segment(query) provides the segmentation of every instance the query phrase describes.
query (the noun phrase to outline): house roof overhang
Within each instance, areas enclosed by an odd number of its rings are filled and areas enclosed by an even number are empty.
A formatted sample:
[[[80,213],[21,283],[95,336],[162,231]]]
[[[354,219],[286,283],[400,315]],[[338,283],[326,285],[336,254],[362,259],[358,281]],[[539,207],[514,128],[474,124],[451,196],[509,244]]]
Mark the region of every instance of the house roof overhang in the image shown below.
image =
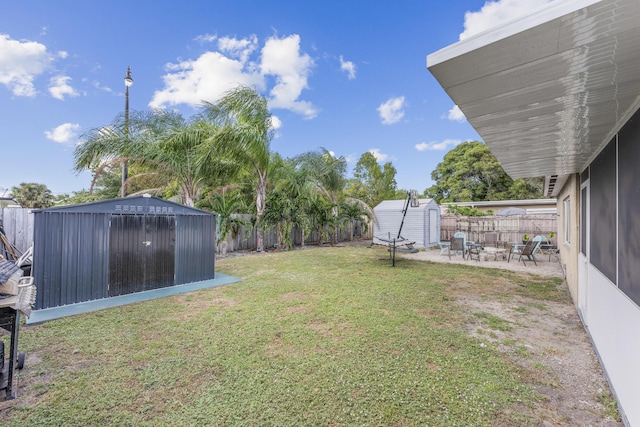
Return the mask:
[[[565,0],[551,3],[535,12],[441,49],[427,57],[427,67],[485,142],[511,178],[546,177],[546,183],[562,181],[569,174],[581,172],[640,105],[640,0]],[[545,196],[555,195],[560,188],[556,185],[554,190],[547,187]]]

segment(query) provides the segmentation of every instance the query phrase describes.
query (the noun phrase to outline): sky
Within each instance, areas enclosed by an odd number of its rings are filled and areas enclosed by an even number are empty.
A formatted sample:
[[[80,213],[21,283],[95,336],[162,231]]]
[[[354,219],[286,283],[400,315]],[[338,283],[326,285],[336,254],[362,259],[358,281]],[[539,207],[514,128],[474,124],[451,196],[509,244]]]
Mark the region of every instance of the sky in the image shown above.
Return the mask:
[[[134,83],[129,92],[129,111],[157,108],[176,110],[188,118],[201,111],[202,101],[215,102],[227,91],[241,83],[254,88],[268,99],[276,132],[270,148],[286,158],[323,148],[348,161],[349,174],[363,153],[371,151],[381,164],[391,162],[397,171],[396,179],[399,189],[423,191],[433,184],[431,173],[449,150],[465,140],[482,140],[426,68],[426,56],[449,45],[534,10],[550,0],[400,0],[392,1],[370,0],[127,0],[25,0],[0,2],[0,198],[22,183],[44,184],[56,195],[90,188],[91,173],[74,171],[74,150],[89,129],[108,125],[124,110],[125,74],[130,65]]]

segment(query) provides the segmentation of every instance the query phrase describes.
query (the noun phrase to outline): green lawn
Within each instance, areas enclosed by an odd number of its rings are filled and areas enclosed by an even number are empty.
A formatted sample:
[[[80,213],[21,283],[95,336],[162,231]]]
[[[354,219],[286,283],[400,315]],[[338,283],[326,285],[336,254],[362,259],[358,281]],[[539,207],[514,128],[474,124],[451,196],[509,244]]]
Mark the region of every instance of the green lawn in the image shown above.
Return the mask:
[[[244,279],[241,283],[24,327],[20,330],[21,348],[34,358],[19,375],[24,394],[6,415],[8,426],[158,426],[167,425],[326,426],[381,425],[478,426],[498,423],[517,424],[523,420],[520,409],[530,407],[540,398],[526,382],[527,374],[496,348],[497,344],[482,345],[466,332],[465,325],[482,317],[502,327],[509,327],[498,320],[463,311],[454,301],[463,281],[467,291],[486,293],[487,298],[506,299],[518,294],[540,302],[569,298],[560,280],[519,275],[505,271],[398,259],[394,269],[383,251],[362,247],[312,249],[224,259],[217,262],[217,271]]]

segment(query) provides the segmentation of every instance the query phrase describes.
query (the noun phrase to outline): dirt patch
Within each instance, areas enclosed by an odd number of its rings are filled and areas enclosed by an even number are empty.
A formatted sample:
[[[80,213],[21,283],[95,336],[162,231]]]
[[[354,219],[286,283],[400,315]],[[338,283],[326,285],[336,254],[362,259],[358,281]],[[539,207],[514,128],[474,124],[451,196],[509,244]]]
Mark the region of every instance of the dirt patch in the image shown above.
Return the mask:
[[[508,303],[482,300],[480,295],[457,292],[456,303],[462,306],[469,314],[468,333],[480,339],[483,345],[495,345],[521,368],[526,379],[543,398],[534,408],[520,408],[520,412],[528,414],[533,422],[548,425],[622,426],[623,424],[605,416],[605,403],[611,400],[609,388],[589,340],[573,307],[563,302],[546,302],[542,304],[521,297]]]
[[[571,301],[540,301],[517,296],[506,300],[502,298],[490,298],[479,291],[473,282],[459,283],[452,287],[456,303],[469,313],[467,327],[468,333],[481,341],[483,345],[495,346],[521,368],[525,379],[542,398],[533,408],[519,407],[518,412],[527,416],[523,424],[550,426],[624,426],[606,414],[608,410],[616,415],[614,400],[590,340]],[[439,250],[427,250],[412,254],[402,254],[407,258],[445,263],[462,263],[484,268],[497,268],[513,271],[526,277],[532,274],[553,277],[564,278],[564,271],[556,257],[539,257],[536,264],[501,259],[465,260],[460,256],[439,255]],[[504,279],[499,279],[492,285],[493,291],[499,292],[520,284]]]

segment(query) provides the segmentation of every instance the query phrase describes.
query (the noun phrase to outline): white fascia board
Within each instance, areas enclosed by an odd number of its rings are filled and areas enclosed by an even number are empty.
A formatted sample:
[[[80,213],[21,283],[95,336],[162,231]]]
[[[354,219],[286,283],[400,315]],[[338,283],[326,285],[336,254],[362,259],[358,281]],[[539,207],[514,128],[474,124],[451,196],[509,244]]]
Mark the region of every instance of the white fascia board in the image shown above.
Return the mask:
[[[492,28],[477,34],[441,49],[427,56],[427,68],[434,66],[470,52],[526,30],[543,24],[604,0],[556,0],[556,1],[546,5],[542,8],[528,15],[518,17]]]

